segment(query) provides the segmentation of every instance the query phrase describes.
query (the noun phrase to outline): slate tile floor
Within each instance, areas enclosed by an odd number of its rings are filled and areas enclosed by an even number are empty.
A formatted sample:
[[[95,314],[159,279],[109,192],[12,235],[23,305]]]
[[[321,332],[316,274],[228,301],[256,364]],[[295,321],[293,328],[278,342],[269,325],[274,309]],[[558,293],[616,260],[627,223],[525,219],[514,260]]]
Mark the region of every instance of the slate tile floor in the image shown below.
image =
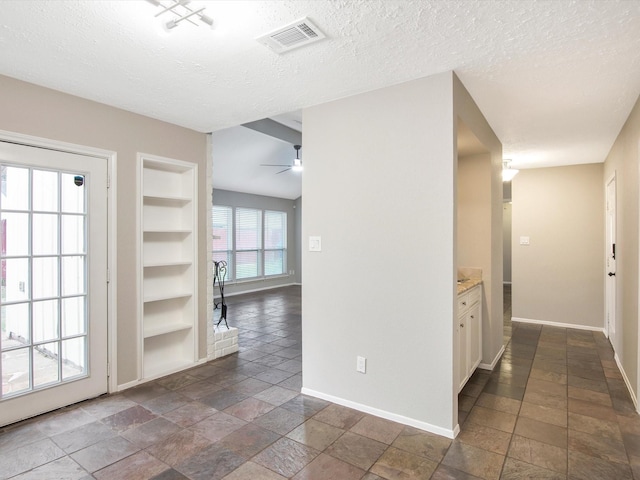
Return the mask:
[[[615,363],[612,350],[602,334],[578,330],[510,323],[510,290],[505,288],[505,354],[493,373],[478,370],[459,397],[460,436],[454,441],[299,394],[301,384],[300,287],[291,287],[229,298],[229,322],[241,328],[240,353],[115,395],[94,399],[0,430],[0,479],[175,479],[276,480],[286,478],[315,480],[436,479],[623,479],[640,478],[640,422]]]

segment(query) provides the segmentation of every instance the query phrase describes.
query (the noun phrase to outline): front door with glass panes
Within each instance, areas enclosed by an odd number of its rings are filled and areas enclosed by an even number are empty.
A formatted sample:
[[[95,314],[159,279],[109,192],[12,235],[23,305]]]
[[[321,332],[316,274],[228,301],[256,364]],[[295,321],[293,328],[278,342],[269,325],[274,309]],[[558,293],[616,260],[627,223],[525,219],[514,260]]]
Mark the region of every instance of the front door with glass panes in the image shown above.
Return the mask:
[[[0,196],[1,248],[0,254],[1,280],[0,370],[2,375],[2,389],[0,393],[0,426],[99,395],[107,390],[107,159],[98,158],[9,143],[0,141],[1,192]]]

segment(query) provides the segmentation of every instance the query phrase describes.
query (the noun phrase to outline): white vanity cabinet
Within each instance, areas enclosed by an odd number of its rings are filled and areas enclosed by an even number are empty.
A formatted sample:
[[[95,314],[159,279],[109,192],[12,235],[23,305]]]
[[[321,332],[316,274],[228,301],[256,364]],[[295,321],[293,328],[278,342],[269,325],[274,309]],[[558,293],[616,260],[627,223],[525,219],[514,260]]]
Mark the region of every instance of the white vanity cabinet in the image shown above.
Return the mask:
[[[459,391],[461,391],[481,361],[482,353],[482,285],[478,284],[470,289],[458,295],[457,304],[457,323],[456,330],[458,337],[458,353],[459,355],[458,378]]]

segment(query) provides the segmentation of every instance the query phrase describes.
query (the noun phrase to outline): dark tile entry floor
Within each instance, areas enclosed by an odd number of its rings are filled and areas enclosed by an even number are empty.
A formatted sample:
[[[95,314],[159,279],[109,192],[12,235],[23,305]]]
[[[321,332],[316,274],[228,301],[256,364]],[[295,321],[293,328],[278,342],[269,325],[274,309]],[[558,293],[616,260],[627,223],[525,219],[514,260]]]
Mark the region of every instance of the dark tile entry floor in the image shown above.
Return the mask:
[[[229,298],[229,321],[240,328],[240,353],[113,395],[77,404],[0,430],[0,479],[178,479],[273,480],[287,478],[315,480],[386,479],[632,479],[634,472],[640,479],[640,422],[615,363],[609,343],[602,334],[577,330],[510,323],[510,291],[505,291],[505,354],[494,372],[477,371],[459,397],[460,436],[454,441],[299,394],[301,384],[300,287],[291,287]]]

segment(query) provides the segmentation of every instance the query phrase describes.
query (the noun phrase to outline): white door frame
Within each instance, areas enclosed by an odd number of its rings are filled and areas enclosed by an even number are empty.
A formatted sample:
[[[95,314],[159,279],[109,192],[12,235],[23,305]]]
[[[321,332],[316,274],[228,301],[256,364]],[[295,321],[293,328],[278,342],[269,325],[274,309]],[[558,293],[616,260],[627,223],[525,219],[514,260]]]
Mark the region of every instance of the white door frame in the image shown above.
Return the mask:
[[[116,201],[117,197],[116,182],[117,152],[106,150],[18,133],[0,130],[0,140],[28,146],[42,148],[100,158],[107,160],[107,196],[107,267],[109,280],[107,286],[107,328],[108,334],[107,343],[108,392],[115,392],[117,388],[117,269],[117,236]]]
[[[612,229],[612,243],[616,245],[617,227],[617,181],[615,170],[605,183],[605,274],[616,273],[615,260],[611,261],[609,247],[609,219],[608,217],[610,208],[609,201],[609,187],[612,183],[614,190],[613,192],[614,196],[612,208],[614,215]],[[613,281],[613,291],[610,291],[611,283],[610,279],[605,277],[605,333],[609,338],[616,353],[617,353],[618,335],[618,331],[616,306],[616,297],[617,299],[615,279]],[[611,327],[610,315],[613,317],[613,330]],[[610,295],[615,296],[610,300]],[[613,305],[609,304],[612,299]]]

